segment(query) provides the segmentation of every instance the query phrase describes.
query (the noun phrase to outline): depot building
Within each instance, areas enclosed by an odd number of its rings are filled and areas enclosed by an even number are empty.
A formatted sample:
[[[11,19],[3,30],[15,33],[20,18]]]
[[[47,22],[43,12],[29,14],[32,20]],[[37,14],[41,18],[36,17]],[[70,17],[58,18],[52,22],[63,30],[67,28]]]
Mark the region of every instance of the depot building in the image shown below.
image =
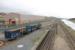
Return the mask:
[[[12,25],[15,24],[20,24],[20,14],[14,13],[7,13],[9,14],[5,13],[0,13],[0,24]]]

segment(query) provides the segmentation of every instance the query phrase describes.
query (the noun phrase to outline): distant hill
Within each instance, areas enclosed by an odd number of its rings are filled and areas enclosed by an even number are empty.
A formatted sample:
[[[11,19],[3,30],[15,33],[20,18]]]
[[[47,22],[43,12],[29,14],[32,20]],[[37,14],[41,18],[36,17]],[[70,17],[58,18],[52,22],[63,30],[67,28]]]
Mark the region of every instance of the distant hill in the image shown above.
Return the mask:
[[[21,19],[26,21],[27,22],[38,21],[40,21],[46,18],[44,16],[32,15],[23,15],[22,13],[21,18]]]
[[[73,22],[75,22],[75,18],[70,18],[69,20]]]
[[[71,18],[68,20],[75,20],[75,18]]]

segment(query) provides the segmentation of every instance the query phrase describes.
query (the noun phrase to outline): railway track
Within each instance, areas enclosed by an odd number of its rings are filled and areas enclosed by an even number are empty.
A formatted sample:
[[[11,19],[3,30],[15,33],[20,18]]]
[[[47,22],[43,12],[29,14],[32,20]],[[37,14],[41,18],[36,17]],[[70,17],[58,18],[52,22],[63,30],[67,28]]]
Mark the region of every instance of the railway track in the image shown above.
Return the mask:
[[[57,24],[53,24],[53,25],[50,29],[50,30],[46,36],[38,47],[38,48],[35,49],[37,50],[51,50],[52,47],[54,43],[54,39],[56,34],[57,34]]]
[[[58,24],[61,28],[63,32],[64,30],[65,37],[64,38],[66,41],[68,45],[68,46],[71,50],[75,50],[75,44],[74,40],[70,34],[72,33],[70,32],[69,31],[66,27],[65,27],[63,22],[59,22],[53,25],[48,33],[41,43],[36,49],[37,50],[54,50],[52,49],[54,44],[56,34],[58,34],[57,30]]]

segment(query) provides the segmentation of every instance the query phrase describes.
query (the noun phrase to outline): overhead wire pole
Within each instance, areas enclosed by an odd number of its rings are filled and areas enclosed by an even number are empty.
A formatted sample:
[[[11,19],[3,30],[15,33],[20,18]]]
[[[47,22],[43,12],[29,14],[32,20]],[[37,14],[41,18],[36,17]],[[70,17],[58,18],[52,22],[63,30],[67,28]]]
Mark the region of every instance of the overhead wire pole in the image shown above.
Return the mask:
[[[19,25],[21,29],[20,30],[20,31],[22,34],[23,37],[23,27],[22,29],[23,25],[21,21],[21,15],[19,15]]]

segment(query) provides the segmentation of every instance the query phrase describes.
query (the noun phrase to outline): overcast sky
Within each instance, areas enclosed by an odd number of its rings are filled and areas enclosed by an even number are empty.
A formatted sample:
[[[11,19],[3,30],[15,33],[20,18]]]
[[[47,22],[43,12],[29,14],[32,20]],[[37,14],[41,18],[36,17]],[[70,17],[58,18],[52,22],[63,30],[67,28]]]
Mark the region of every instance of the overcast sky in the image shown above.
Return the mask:
[[[52,16],[61,17],[66,18],[75,17],[75,0],[0,0],[0,12],[5,12],[18,11],[24,11],[28,13],[34,14],[35,15],[39,15]]]

